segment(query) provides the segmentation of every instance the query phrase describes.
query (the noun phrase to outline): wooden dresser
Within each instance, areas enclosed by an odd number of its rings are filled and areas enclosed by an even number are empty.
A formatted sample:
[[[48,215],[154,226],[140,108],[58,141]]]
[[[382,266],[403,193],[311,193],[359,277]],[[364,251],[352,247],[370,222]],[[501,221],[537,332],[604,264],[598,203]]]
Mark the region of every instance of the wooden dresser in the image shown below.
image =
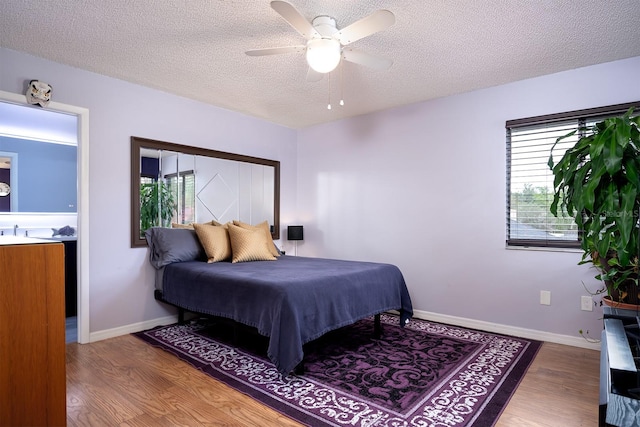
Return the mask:
[[[66,426],[65,326],[64,263],[64,248],[62,243],[36,239],[2,236],[0,240],[0,426]]]

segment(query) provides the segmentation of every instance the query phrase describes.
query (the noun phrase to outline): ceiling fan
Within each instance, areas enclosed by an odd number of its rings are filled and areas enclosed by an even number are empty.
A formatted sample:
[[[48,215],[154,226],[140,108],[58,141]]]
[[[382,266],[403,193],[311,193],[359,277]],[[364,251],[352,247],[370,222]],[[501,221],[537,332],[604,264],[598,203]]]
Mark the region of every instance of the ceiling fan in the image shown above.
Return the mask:
[[[395,18],[393,13],[387,10],[379,10],[364,18],[353,23],[342,29],[338,29],[334,18],[326,15],[317,16],[310,22],[290,3],[283,1],[271,1],[270,5],[277,12],[296,30],[307,40],[306,44],[300,45],[249,50],[245,53],[250,56],[262,56],[289,53],[306,52],[306,59],[309,65],[309,70],[307,76],[307,81],[319,81],[323,75],[334,70],[342,60],[379,70],[387,70],[392,64],[392,60],[371,55],[367,53],[348,47],[352,43],[389,27],[395,23]]]

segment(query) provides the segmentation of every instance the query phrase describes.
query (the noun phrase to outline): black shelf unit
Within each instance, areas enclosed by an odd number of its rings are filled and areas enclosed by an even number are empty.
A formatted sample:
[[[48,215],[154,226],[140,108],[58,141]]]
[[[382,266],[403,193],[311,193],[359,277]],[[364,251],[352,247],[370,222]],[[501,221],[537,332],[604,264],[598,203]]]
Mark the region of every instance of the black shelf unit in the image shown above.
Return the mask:
[[[604,307],[604,328],[602,332],[600,373],[599,426],[614,426],[627,427],[640,426],[640,373],[637,367],[636,360],[640,360],[640,312],[609,307]]]

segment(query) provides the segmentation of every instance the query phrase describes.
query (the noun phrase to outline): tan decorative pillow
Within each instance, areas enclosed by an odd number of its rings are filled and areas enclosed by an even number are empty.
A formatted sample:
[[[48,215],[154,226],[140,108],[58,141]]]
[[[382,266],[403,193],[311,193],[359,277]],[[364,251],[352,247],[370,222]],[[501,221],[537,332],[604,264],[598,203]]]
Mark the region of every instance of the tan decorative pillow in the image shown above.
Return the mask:
[[[231,242],[232,256],[232,263],[252,261],[277,260],[275,256],[271,254],[269,247],[272,243],[271,239],[267,240],[262,230],[258,228],[251,229],[245,228],[231,224],[229,224],[228,229],[229,237]]]
[[[204,249],[208,259],[209,264],[210,263],[228,260],[232,256],[231,247],[228,230],[226,225],[216,226],[209,224],[202,224],[194,223],[193,226],[200,242]]]
[[[258,229],[262,231],[266,238],[269,243],[268,246],[270,253],[274,256],[281,256],[274,244],[272,238],[269,225],[267,220],[254,226],[240,221],[234,220],[233,224],[242,228],[249,229]]]

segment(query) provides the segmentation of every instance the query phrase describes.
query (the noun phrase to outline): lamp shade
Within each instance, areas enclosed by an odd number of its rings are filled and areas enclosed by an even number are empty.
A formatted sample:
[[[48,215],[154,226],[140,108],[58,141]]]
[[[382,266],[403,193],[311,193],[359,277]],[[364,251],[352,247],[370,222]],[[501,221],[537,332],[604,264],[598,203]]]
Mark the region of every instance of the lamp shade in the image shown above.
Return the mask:
[[[306,57],[309,66],[318,73],[328,73],[335,69],[339,63],[341,58],[341,49],[340,42],[334,39],[328,39],[321,38],[317,39],[312,39],[307,42]]]
[[[288,226],[287,231],[287,239],[296,241],[297,240],[303,240],[303,226],[299,225],[295,225],[297,226]]]

